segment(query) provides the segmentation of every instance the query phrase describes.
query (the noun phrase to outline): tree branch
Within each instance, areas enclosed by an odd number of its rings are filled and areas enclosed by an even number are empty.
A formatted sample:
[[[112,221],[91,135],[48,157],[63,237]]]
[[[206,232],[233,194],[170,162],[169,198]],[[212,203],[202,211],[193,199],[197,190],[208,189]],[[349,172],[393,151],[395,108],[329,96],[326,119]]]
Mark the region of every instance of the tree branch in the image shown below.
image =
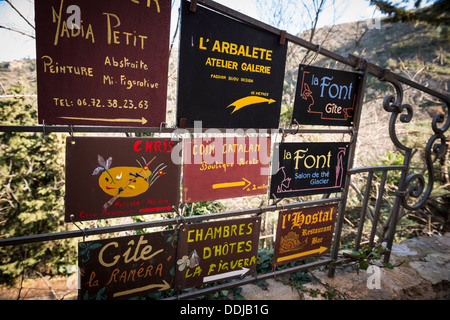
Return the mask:
[[[21,16],[19,17],[23,17],[21,18],[26,21],[29,26],[31,26],[35,31],[35,26],[31,24],[28,20],[28,19],[25,18],[18,9],[14,7],[10,1],[11,0],[4,0]]]
[[[22,31],[11,28],[4,26],[0,25],[0,29],[5,29],[11,31],[16,32],[21,34],[32,38],[33,39],[35,39],[35,36],[29,34]]]

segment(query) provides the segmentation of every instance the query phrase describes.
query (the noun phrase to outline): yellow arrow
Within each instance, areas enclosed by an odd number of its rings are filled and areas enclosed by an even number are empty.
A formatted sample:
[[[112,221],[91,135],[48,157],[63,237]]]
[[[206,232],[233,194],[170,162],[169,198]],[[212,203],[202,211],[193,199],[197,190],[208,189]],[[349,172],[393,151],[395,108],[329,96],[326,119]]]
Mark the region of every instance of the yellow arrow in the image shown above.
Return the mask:
[[[213,184],[212,187],[214,189],[227,188],[231,187],[244,186],[243,190],[244,189],[251,185],[251,182],[244,178],[243,179],[242,177],[243,181],[233,182],[225,183]]]
[[[295,254],[278,258],[277,261],[278,262],[284,261],[297,258],[300,257],[309,255],[317,253],[322,253],[328,249],[329,248],[321,246],[320,248],[308,251]]]
[[[59,117],[59,118],[72,120],[76,120],[95,121],[114,122],[137,122],[142,124],[146,124],[147,122],[147,120],[143,117],[140,119],[112,119],[94,118],[90,118],[72,117]]]
[[[148,290],[155,288],[161,288],[157,291],[163,291],[171,288],[170,284],[163,280],[164,283],[162,284],[154,284],[143,287],[137,288],[132,289],[124,291],[114,293],[113,296],[114,297],[118,297],[131,294],[133,293],[140,292]]]
[[[270,104],[275,102],[275,100],[257,96],[248,96],[234,102],[227,107],[228,108],[231,106],[235,106],[234,110],[230,113],[232,114],[236,111],[244,107],[254,104],[268,102],[266,103]]]

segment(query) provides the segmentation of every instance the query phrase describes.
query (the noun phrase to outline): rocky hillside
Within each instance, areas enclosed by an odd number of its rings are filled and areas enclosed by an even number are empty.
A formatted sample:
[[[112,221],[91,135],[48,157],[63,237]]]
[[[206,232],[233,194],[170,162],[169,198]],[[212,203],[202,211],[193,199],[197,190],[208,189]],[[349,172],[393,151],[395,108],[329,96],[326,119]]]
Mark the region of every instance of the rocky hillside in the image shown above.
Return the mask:
[[[327,49],[346,56],[350,53],[363,58],[382,67],[387,68],[434,89],[448,93],[450,85],[450,28],[429,26],[422,24],[417,25],[401,23],[394,24],[381,22],[379,28],[369,29],[366,21],[338,25],[317,30],[313,39],[313,43],[318,44]],[[333,61],[311,52],[306,56],[306,50],[294,45],[290,45],[287,59],[285,93],[285,107],[292,107],[295,89],[298,64],[304,63],[333,68],[346,68],[338,65]],[[8,93],[8,88],[14,84],[19,84],[27,88],[25,94],[36,94],[36,88],[35,60],[21,60],[0,63],[0,94]],[[174,106],[176,99],[176,83],[178,56],[176,48],[172,50],[169,74],[170,81],[168,101],[170,106]],[[389,87],[369,77],[367,94],[367,100],[373,99],[387,91]],[[429,100],[420,101],[419,106],[425,107],[431,105]],[[309,31],[299,36],[305,39],[309,39]]]
[[[4,62],[0,63],[0,95],[13,94],[11,91],[11,86],[16,85],[22,86],[27,90],[23,93],[29,95],[36,94],[36,64],[35,60],[29,60],[27,59],[18,61]]]
[[[345,56],[350,53],[363,58],[382,67],[387,68],[417,82],[442,92],[449,92],[450,82],[450,31],[448,27],[434,27],[423,24],[389,23],[381,22],[378,28],[368,29],[367,21],[337,25],[317,30],[313,39],[314,43]],[[363,165],[372,163],[393,149],[388,137],[387,127],[389,116],[382,108],[382,100],[388,94],[393,92],[391,86],[373,77],[369,77],[367,83],[364,109],[362,117],[362,127],[366,129],[360,134],[362,152],[358,158]],[[298,65],[302,63],[341,69],[349,69],[348,67],[340,65],[334,61],[311,52],[307,53],[305,49],[291,44],[288,52],[281,123],[281,127],[289,127],[295,95]],[[24,95],[36,94],[35,60],[23,60],[0,63],[0,94],[11,94],[9,89],[14,83],[24,87]],[[405,128],[405,133],[409,130],[431,132],[430,126],[431,116],[437,112],[446,113],[445,108],[441,102],[430,96],[405,87],[405,101],[414,107],[414,124],[418,121],[423,128],[413,125]],[[175,122],[178,53],[175,47],[171,54],[169,74],[168,107],[167,122],[172,126]],[[308,40],[309,31],[300,36]],[[36,108],[36,99],[32,99],[31,104]],[[426,140],[421,139],[421,144],[426,144]]]
[[[349,23],[321,29],[317,33],[313,41],[328,49],[345,56],[350,53],[363,58],[382,67],[386,68],[439,90],[448,91],[450,83],[450,29],[445,27],[436,27],[423,24],[401,23],[392,24],[381,21],[378,28],[369,29],[366,21]],[[321,65],[332,64],[331,61],[317,59],[317,63]]]
[[[428,87],[447,94],[450,86],[450,29],[443,27],[434,27],[423,24],[391,23],[381,22],[379,28],[369,29],[365,21],[338,25],[317,30],[312,43],[318,44],[345,57],[349,54],[359,56],[373,63],[397,73]],[[387,94],[393,94],[395,90],[388,84],[380,81],[374,77],[369,76],[367,80],[361,127],[359,165],[366,165],[375,162],[389,152],[394,150],[389,138],[387,128],[390,115],[382,109],[382,101]],[[284,102],[284,115],[283,119],[287,126],[292,107],[297,79],[298,64],[302,63],[338,69],[350,70],[348,66],[343,66],[333,60],[317,55],[312,52],[306,55],[307,50],[291,45],[286,74]],[[419,91],[404,86],[405,93],[404,102],[412,105],[414,109],[414,118],[410,125],[401,127],[406,140],[408,131],[431,133],[431,118],[436,112],[447,113],[445,106],[441,101]],[[429,136],[424,136],[415,141],[413,146],[424,146]],[[305,39],[309,38],[308,32],[301,36]]]

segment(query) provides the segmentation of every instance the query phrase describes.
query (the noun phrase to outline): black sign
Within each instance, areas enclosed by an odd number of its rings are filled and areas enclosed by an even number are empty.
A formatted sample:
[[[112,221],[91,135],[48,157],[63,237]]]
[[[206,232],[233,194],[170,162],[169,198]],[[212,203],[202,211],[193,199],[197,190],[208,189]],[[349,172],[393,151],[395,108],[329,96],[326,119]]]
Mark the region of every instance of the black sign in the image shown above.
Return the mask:
[[[274,146],[277,150],[279,157],[273,160],[278,162],[277,171],[272,177],[271,184],[271,198],[281,198],[326,193],[339,192],[344,183],[346,174],[348,154],[348,150],[347,143],[282,143]]]
[[[351,126],[353,121],[353,116],[357,101],[357,94],[361,77],[360,73],[342,71],[310,66],[300,65],[299,69],[292,122],[301,124],[343,126]]]
[[[280,45],[280,37],[269,32],[254,28],[198,5],[195,13],[189,11],[190,2],[183,1],[180,43],[177,120],[179,126],[186,118],[186,127],[194,127],[194,121],[202,121],[202,127],[225,128],[277,128],[279,121],[283,86],[287,44]]]

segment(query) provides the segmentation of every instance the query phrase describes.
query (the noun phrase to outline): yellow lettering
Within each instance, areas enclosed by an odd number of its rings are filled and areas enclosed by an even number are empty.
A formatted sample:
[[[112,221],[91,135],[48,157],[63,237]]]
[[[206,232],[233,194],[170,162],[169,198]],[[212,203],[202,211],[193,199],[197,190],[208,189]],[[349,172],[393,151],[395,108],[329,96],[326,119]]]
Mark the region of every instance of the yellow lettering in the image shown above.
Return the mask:
[[[203,44],[203,37],[200,37],[199,49],[205,50],[207,49]],[[209,39],[206,40],[209,41]]]
[[[187,242],[194,242],[194,239],[191,238],[191,234],[195,232],[195,230],[189,230],[188,233],[188,238]]]
[[[111,44],[112,34],[112,28],[115,28],[121,25],[121,23],[119,18],[117,15],[110,13],[102,13],[107,16],[107,34],[108,44]],[[116,24],[113,26],[112,27],[111,21],[111,17],[112,17],[116,20]]]
[[[111,267],[115,265],[118,261],[120,259],[120,255],[117,255],[113,257],[114,261],[110,263],[105,262],[103,258],[103,255],[105,251],[108,247],[112,245],[117,248],[120,245],[116,242],[111,242],[103,247],[101,250],[99,254],[98,261],[99,259],[100,264],[106,267]]]
[[[203,259],[207,259],[211,257],[211,248],[209,247],[204,247],[203,252]]]
[[[212,50],[212,51],[216,51],[221,52],[220,43],[220,41],[216,40],[214,43]]]
[[[303,163],[305,167],[309,169],[314,167],[317,168],[321,167],[322,168],[326,167],[330,168],[331,151],[329,151],[327,155],[309,155],[305,157],[305,153],[307,153],[308,149],[304,150],[300,149],[294,152],[295,156],[294,155],[295,165],[295,169],[298,169],[299,160],[304,158],[304,159]]]
[[[224,41],[222,44],[222,53],[226,53],[229,54],[229,49],[230,45],[229,43]]]

